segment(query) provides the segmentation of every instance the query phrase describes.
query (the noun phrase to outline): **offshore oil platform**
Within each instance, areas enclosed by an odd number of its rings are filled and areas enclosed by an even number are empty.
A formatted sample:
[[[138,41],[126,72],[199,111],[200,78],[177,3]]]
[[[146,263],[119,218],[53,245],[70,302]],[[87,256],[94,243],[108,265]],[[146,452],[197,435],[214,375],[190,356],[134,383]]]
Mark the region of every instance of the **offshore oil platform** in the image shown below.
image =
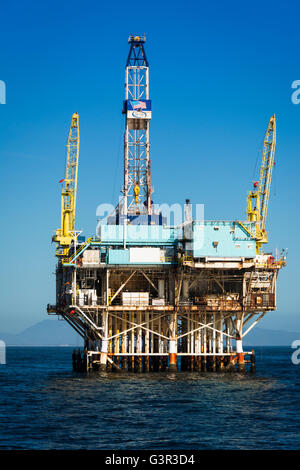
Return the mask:
[[[125,98],[122,111],[125,117],[124,152],[124,183],[121,197],[116,207],[98,226],[96,236],[85,239],[75,228],[75,215],[79,150],[79,117],[76,112],[72,117],[67,147],[66,178],[62,180],[61,207],[61,226],[51,240],[57,243],[56,304],[47,306],[48,313],[57,315],[68,323],[84,339],[84,348],[73,351],[73,369],[77,371],[102,370],[116,370],[142,372],[170,370],[193,371],[234,371],[255,370],[255,353],[243,349],[243,339],[268,311],[276,310],[276,283],[279,269],[286,264],[284,253],[275,257],[270,253],[264,253],[262,248],[268,241],[266,222],[276,140],[276,120],[274,115],[270,118],[264,140],[259,177],[248,195],[247,219],[234,221],[193,219],[190,201],[186,200],[182,223],[170,225],[162,212],[157,209],[152,200],[151,171],[149,153],[149,125],[152,115],[149,91],[149,66],[144,47],[146,36],[130,36],[125,78]]]

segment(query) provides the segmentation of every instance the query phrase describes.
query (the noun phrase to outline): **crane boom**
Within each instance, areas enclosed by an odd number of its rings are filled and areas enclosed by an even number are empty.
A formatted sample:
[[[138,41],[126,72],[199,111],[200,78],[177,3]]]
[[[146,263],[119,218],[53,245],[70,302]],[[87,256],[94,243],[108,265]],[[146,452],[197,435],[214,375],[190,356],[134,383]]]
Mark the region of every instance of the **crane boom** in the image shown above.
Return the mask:
[[[270,119],[267,130],[265,138],[260,171],[259,186],[258,190],[260,194],[261,200],[261,229],[265,230],[267,213],[270,190],[271,183],[272,173],[274,162],[275,151],[276,141],[276,119],[274,114]]]
[[[75,220],[76,199],[77,189],[78,162],[79,156],[79,144],[80,140],[79,129],[79,117],[78,113],[74,113],[72,117],[67,146],[66,175],[63,181],[61,196],[61,227],[57,229],[56,234],[53,239],[58,245],[56,252],[57,256],[65,256],[68,252],[71,243],[74,238]]]
[[[264,141],[260,170],[259,181],[254,183],[255,190],[250,191],[247,198],[248,202],[247,215],[249,221],[256,222],[256,227],[257,253],[263,244],[268,242],[268,235],[265,229],[270,191],[275,152],[276,140],[276,118],[274,114],[269,121]],[[253,200],[256,202],[253,208]]]

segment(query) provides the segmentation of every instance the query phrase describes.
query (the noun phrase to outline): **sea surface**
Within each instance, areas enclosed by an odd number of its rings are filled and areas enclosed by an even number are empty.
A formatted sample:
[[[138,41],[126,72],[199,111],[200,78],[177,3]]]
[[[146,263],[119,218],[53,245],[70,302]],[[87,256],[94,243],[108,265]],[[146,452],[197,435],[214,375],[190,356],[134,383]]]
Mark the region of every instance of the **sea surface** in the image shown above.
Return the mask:
[[[255,348],[257,357],[257,374],[199,373],[152,373],[148,374],[104,373],[91,372],[88,376],[72,373],[72,347],[51,348],[9,347],[7,351],[7,364],[0,367],[0,449],[156,449],[300,449],[300,365],[293,365],[291,361],[292,349],[279,347]]]

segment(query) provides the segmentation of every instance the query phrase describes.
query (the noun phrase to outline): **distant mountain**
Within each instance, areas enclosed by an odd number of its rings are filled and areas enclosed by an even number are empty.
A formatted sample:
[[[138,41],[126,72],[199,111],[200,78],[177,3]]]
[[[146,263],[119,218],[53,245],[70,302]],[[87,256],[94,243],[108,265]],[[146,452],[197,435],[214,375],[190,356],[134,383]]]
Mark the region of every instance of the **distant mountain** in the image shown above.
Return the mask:
[[[7,346],[60,346],[64,345],[75,346],[82,346],[82,338],[64,321],[60,321],[57,319],[46,319],[26,329],[22,332],[18,334],[14,334],[0,333],[0,339],[4,341]]]
[[[7,346],[60,346],[64,345],[75,346],[82,346],[82,338],[64,321],[59,321],[56,319],[46,319],[26,329],[22,333],[16,334],[0,333],[0,340],[4,340]],[[243,342],[245,346],[290,346],[293,341],[300,338],[300,332],[291,332],[265,329],[254,327],[245,338]]]

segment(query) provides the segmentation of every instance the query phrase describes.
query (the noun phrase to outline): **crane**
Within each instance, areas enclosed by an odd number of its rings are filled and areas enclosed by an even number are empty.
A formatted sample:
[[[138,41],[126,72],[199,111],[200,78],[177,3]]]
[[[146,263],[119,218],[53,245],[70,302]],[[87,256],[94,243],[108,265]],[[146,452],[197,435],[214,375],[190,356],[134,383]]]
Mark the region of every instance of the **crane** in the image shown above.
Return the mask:
[[[56,255],[59,257],[64,257],[68,254],[69,248],[74,238],[76,198],[77,188],[78,163],[79,155],[79,144],[80,140],[79,129],[79,117],[78,113],[73,113],[68,138],[67,148],[66,169],[66,174],[65,179],[61,180],[62,185],[61,196],[61,227],[56,230],[56,235],[51,239],[58,244],[57,246]]]
[[[261,162],[259,180],[253,183],[253,190],[248,193],[247,202],[247,211],[248,221],[255,222],[256,224],[255,237],[257,241],[256,245],[258,254],[262,245],[268,242],[268,235],[266,231],[266,221],[271,183],[275,152],[276,140],[276,119],[275,114],[270,118],[264,140]]]

